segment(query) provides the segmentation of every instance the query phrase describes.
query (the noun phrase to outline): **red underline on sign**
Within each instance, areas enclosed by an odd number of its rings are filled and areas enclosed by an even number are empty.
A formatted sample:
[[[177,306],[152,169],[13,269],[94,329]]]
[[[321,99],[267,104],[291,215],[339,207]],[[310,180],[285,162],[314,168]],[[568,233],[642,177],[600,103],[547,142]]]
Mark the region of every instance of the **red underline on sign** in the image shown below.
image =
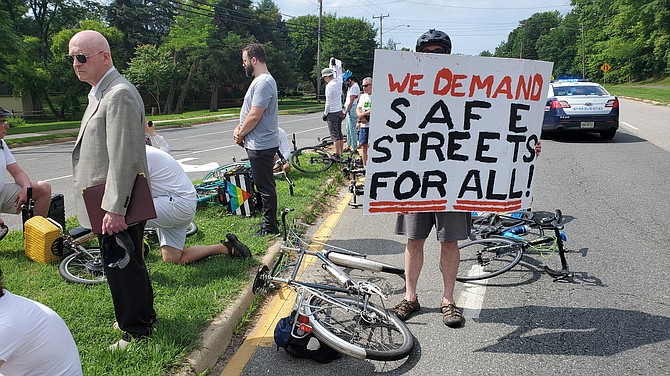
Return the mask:
[[[453,207],[454,210],[470,211],[501,212],[505,212],[517,210],[521,210],[521,200],[517,200],[504,202],[496,201],[488,201],[466,200],[457,200],[455,205]]]
[[[386,207],[370,207],[368,211],[372,213],[391,212],[438,212],[446,210],[446,205],[438,205],[434,206],[427,206],[405,207],[398,206]]]
[[[414,206],[437,205],[443,205],[447,203],[447,200],[427,200],[423,201],[380,201],[370,202],[370,207],[379,206],[393,206],[408,207]]]
[[[405,201],[401,202],[391,201],[383,201],[371,202],[369,210],[371,213],[392,212],[402,212],[445,211],[447,200],[427,200],[425,201]]]

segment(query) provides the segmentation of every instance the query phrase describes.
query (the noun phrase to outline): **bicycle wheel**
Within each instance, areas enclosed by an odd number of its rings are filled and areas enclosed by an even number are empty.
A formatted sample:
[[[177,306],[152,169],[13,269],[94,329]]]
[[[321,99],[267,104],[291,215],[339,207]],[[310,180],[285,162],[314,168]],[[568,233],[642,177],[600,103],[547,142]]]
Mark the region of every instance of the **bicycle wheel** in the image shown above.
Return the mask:
[[[223,179],[225,174],[238,169],[250,168],[250,163],[246,162],[232,162],[234,163],[227,164],[219,167],[206,174],[202,181],[205,182],[216,179],[217,180]]]
[[[304,147],[294,151],[291,155],[291,165],[300,171],[307,173],[315,173],[324,171],[331,167],[333,163],[333,159],[329,153],[323,149],[314,147]]]
[[[104,274],[102,256],[99,248],[89,248],[84,251],[76,252],[64,258],[59,265],[59,273],[67,282],[86,284],[91,285],[103,283],[107,280]]]
[[[191,222],[187,228],[186,237],[189,237],[195,235],[198,231],[198,226],[193,222]]]
[[[313,296],[309,303],[302,306],[310,320],[314,335],[320,340],[339,352],[360,359],[367,359],[383,361],[390,361],[402,359],[409,355],[413,348],[414,342],[413,336],[405,324],[394,314],[370,303],[366,305],[357,299],[347,296],[330,296],[335,302],[327,300],[318,296]]]
[[[511,269],[521,260],[523,253],[523,246],[521,243],[506,239],[500,238],[490,238],[488,239],[480,239],[464,243],[459,245],[460,259],[458,274],[456,279],[461,282],[485,279],[499,275]]]

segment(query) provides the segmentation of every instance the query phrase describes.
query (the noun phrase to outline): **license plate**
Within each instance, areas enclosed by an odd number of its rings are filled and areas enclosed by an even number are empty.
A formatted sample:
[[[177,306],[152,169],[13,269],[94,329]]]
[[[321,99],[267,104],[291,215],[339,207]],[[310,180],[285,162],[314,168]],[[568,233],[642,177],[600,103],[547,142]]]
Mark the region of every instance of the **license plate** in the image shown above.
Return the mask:
[[[595,122],[581,122],[581,128],[594,128],[595,126]]]

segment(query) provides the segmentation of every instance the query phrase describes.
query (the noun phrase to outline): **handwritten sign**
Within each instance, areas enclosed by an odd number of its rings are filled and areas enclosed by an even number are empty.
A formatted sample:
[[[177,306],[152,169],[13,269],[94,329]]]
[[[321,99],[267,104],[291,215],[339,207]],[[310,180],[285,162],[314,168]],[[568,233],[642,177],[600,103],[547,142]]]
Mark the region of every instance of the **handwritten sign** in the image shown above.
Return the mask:
[[[366,170],[364,209],[367,213],[438,211],[481,211],[502,212],[531,207],[536,156],[533,149],[539,138],[553,62],[419,53],[397,51],[375,50],[375,58],[368,158]]]

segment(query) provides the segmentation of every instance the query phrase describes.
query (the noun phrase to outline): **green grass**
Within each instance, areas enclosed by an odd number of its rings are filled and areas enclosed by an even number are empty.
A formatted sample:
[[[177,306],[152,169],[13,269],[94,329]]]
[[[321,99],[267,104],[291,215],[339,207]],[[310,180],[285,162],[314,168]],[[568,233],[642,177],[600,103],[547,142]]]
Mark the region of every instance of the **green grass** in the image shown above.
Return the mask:
[[[649,100],[666,104],[670,104],[670,76],[661,80],[648,80],[643,82],[626,84],[612,85],[605,85],[607,90],[614,95]]]
[[[244,261],[222,256],[216,256],[188,265],[175,265],[163,262],[155,245],[146,260],[155,294],[155,306],[159,319],[159,325],[151,337],[132,346],[128,352],[110,353],[106,347],[120,338],[120,333],[110,327],[115,320],[109,290],[106,284],[91,286],[67,283],[59,276],[58,265],[42,265],[31,261],[24,255],[21,231],[12,231],[0,244],[0,262],[8,289],[14,293],[36,300],[54,309],[65,321],[72,332],[79,349],[85,375],[165,375],[181,364],[183,357],[198,346],[199,335],[209,321],[235,300],[242,288],[248,284],[261,256],[266,253],[269,243],[277,238],[257,238],[252,236],[256,229],[253,225],[262,221],[260,217],[245,218],[226,214],[222,207],[206,206],[198,209],[196,217],[200,232],[188,239],[187,245],[217,243],[228,232],[234,233],[251,248],[254,258]],[[332,169],[317,175],[308,175],[292,170],[291,177],[295,183],[295,197],[289,196],[287,182],[277,179],[280,210],[286,207],[295,208],[289,217],[310,220],[323,209],[322,205],[346,178],[336,169]],[[70,218],[68,224],[75,222]]]

